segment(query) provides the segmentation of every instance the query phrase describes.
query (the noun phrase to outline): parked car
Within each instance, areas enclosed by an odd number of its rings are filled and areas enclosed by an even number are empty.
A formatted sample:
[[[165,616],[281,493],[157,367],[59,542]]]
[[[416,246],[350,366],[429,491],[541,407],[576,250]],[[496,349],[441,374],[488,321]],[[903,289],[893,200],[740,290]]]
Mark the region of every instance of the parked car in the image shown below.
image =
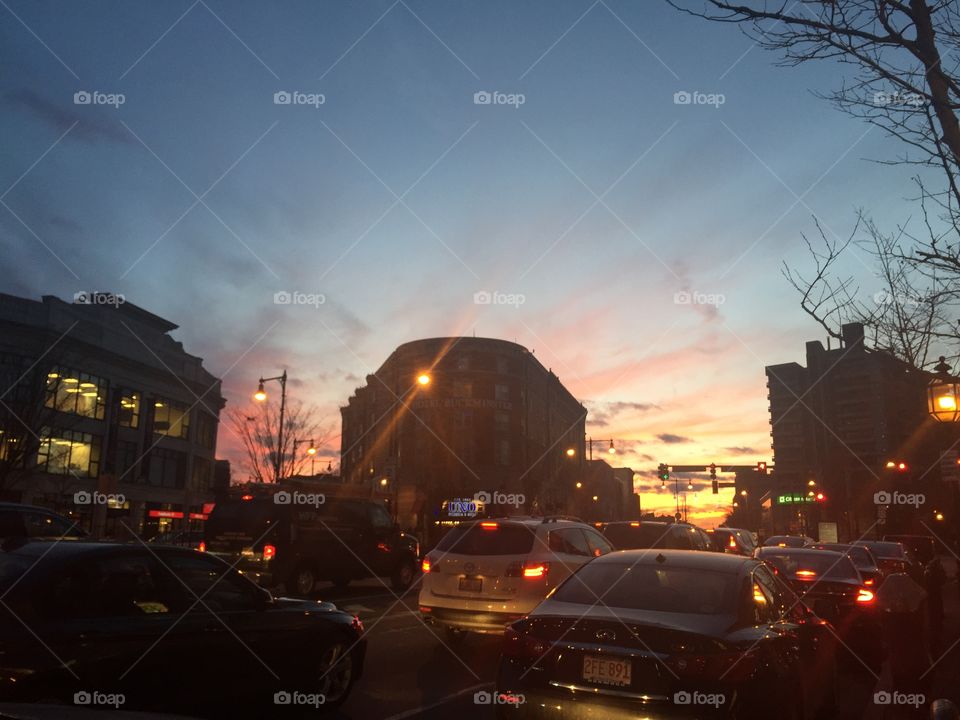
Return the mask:
[[[154,536],[147,541],[151,543],[169,545],[177,547],[186,547],[197,550],[205,551],[204,535],[203,531],[190,531],[184,530],[180,531],[165,532]]]
[[[329,580],[342,587],[355,580],[373,576],[390,578],[395,589],[403,590],[410,586],[417,574],[419,547],[416,538],[400,531],[381,502],[374,500],[303,495],[302,499],[314,502],[294,503],[298,491],[279,489],[271,492],[247,493],[218,502],[206,522],[204,539],[206,551],[222,558],[264,587],[284,586],[287,591],[303,596],[313,592],[319,580]]]
[[[654,548],[711,551],[715,550],[714,543],[706,531],[694,525],[686,523],[671,523],[659,521],[619,521],[606,523],[602,527],[602,531],[607,540],[611,542],[616,549],[637,549]]]
[[[191,714],[221,716],[237,707],[260,718],[273,714],[275,693],[323,694],[326,709],[341,704],[363,671],[365,643],[361,621],[327,603],[273,597],[215,557],[187,549],[156,545],[78,542],[65,543],[27,542],[12,550],[0,551],[0,592],[9,611],[0,615],[0,634],[5,640],[0,658],[0,702],[73,701],[76,693],[123,694],[125,710],[177,711],[188,707]]]
[[[782,547],[801,548],[813,544],[815,541],[811,538],[806,536],[784,535],[773,535],[763,540],[761,547]]]
[[[735,528],[720,527],[706,531],[711,539],[715,550],[722,552],[747,556],[751,556],[756,548],[756,544],[753,538],[753,534],[748,530]]]
[[[883,541],[888,542],[897,542],[904,546],[905,551],[912,554],[920,565],[925,565],[937,556],[937,542],[933,536],[923,535],[884,535]]]
[[[528,613],[556,586],[585,563],[612,550],[611,544],[593,528],[583,522],[554,518],[507,518],[464,523],[454,528],[425,556],[422,567],[424,574],[419,596],[420,612],[425,621],[443,628],[450,640],[460,641],[466,632],[502,633],[507,625]]]
[[[79,527],[75,521],[44,508],[16,503],[2,502],[0,506],[0,541],[16,538],[55,540],[66,539],[71,540],[86,537],[88,533]]]
[[[828,624],[786,595],[770,568],[756,559],[727,554],[661,550],[654,553],[639,551],[614,552],[586,564],[526,617],[512,624],[505,634],[496,682],[499,717],[534,718],[734,717],[739,718],[794,718],[833,717],[835,694],[834,637]],[[524,703],[510,702],[522,695]]]
[[[812,549],[825,550],[843,553],[849,557],[859,572],[866,586],[876,588],[882,582],[883,574],[874,555],[869,548],[858,545],[835,543],[817,543],[810,546]]]
[[[776,568],[778,576],[793,592],[798,600],[820,617],[831,621],[849,652],[846,656],[853,668],[862,663],[874,672],[879,672],[884,656],[880,618],[874,590],[866,586],[849,555],[844,553],[808,548],[765,547],[758,550],[758,557]]]

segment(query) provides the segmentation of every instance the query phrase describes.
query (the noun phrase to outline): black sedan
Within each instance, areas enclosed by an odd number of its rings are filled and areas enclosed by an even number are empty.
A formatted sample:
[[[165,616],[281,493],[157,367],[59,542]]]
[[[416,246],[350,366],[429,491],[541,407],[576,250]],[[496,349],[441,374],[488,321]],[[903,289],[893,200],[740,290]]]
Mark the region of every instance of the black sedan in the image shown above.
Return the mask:
[[[130,544],[79,542],[27,542],[0,550],[0,638],[0,702],[58,701],[75,704],[175,712],[188,708],[191,715],[222,716],[238,708],[263,718],[285,711],[329,708],[341,704],[362,672],[365,650],[361,621],[328,603],[273,598],[220,560],[188,549]]]
[[[883,572],[880,568],[877,560],[869,548],[859,545],[836,543],[818,543],[809,547],[813,549],[824,550],[839,552],[848,556],[856,567],[862,579],[865,586],[875,590],[883,580]]]
[[[689,717],[784,718],[831,717],[835,700],[834,637],[828,625],[799,603],[792,603],[768,566],[754,559],[729,554],[650,550],[613,552],[581,567],[525,618],[507,627],[497,681],[497,707],[502,717],[531,718],[584,718]]]
[[[798,549],[773,547],[759,549],[758,557],[774,566],[778,575],[802,603],[819,616],[829,620],[836,629],[848,652],[844,654],[854,668],[864,666],[875,671],[879,670],[884,656],[880,619],[874,589],[865,584],[849,555],[838,552],[806,548]]]

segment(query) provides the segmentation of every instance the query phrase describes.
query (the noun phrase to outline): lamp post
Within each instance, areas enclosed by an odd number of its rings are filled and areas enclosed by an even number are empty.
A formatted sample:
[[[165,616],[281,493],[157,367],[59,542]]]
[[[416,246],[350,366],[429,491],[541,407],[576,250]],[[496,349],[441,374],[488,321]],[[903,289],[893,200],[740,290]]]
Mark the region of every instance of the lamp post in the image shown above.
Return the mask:
[[[281,395],[278,432],[277,447],[274,466],[275,472],[275,483],[279,482],[281,473],[283,449],[283,440],[287,374],[285,369],[280,376],[259,379],[258,389],[253,398],[259,402],[265,402],[268,396],[264,388],[264,383],[270,381],[278,381],[281,386]]]
[[[935,375],[928,385],[927,391],[928,401],[928,412],[937,421],[945,423],[957,422],[960,418],[960,385],[951,374],[951,368],[946,362],[944,356],[940,356],[938,364],[934,367]]]
[[[593,459],[593,445],[595,442],[599,444],[605,441],[600,440],[594,441],[589,435],[586,440],[589,451],[588,459],[592,461]],[[609,439],[609,446],[607,452],[612,455],[617,453],[613,439]]]
[[[305,440],[294,439],[293,444],[293,454],[296,458],[297,449],[298,445],[305,443],[309,443],[306,452],[311,459],[311,476],[314,475],[314,466],[317,452],[318,452],[313,439]]]

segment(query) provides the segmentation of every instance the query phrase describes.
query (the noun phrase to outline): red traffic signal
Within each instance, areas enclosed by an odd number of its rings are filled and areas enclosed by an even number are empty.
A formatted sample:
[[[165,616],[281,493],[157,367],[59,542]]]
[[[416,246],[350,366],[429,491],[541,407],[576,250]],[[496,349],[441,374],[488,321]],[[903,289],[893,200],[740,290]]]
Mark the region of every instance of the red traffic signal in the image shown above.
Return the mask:
[[[757,469],[758,473],[763,474],[767,474],[767,463],[762,461],[757,463]]]
[[[816,494],[815,499],[818,502],[824,502],[826,499],[825,494],[821,492]]]

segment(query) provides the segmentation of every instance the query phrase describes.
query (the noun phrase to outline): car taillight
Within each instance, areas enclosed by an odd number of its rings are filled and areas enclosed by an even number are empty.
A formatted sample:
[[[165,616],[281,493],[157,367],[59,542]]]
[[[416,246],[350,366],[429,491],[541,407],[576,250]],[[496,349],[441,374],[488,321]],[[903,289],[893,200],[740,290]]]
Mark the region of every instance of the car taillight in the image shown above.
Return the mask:
[[[857,603],[866,604],[872,603],[875,599],[875,595],[872,591],[865,588],[860,588],[856,600]]]
[[[481,522],[480,525],[481,529],[486,530],[494,530],[498,529],[498,522]]]
[[[431,562],[429,558],[424,558],[422,562],[421,570],[425,575],[431,571]]]
[[[869,586],[870,586],[874,585],[874,581],[875,582],[873,578],[868,578],[864,580],[864,585]]]
[[[523,578],[544,578],[549,570],[549,563],[536,563],[538,564],[527,565],[525,564],[523,568]]]
[[[680,677],[737,682],[747,679],[754,673],[758,666],[758,650],[753,648],[745,651],[730,651],[702,654],[697,653],[673,655],[666,660],[666,664]]]
[[[276,550],[275,546],[271,545],[264,545],[262,555],[264,560],[270,560],[274,558],[276,554]]]
[[[797,579],[802,580],[812,580],[816,578],[816,572],[811,570],[806,570],[802,569],[795,572]]]
[[[199,546],[198,544],[197,550],[200,552],[206,552],[206,545],[204,541],[200,541]]]
[[[733,549],[737,549],[737,544],[735,538],[731,536],[728,544],[729,548]]]
[[[358,633],[363,633],[364,629],[363,623],[359,616],[354,615],[351,624],[352,628]]]
[[[538,579],[546,577],[549,571],[550,563],[546,562],[530,562],[516,561],[510,563],[504,571],[504,577],[521,577],[531,579]]]

